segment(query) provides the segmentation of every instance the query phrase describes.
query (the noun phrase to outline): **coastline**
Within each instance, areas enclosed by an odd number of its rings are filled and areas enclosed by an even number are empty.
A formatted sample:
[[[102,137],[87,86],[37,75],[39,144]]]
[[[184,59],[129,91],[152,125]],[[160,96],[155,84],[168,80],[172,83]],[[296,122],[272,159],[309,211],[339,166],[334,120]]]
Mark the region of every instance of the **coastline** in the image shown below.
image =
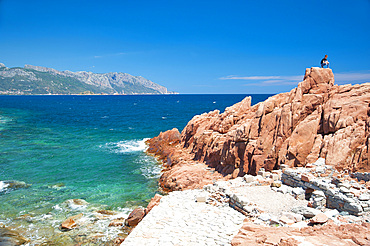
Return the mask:
[[[367,157],[367,108],[370,97],[370,84],[334,86],[334,77],[330,69],[311,68],[307,69],[303,82],[290,92],[276,95],[252,107],[250,97],[228,108],[221,115],[217,110],[194,117],[181,133],[176,129],[169,130],[148,141],[148,152],[154,155],[163,165],[163,171],[159,183],[165,191],[187,192],[187,190],[202,189],[206,190],[220,182],[232,183],[237,182],[238,186],[249,187],[251,182],[256,186],[271,186],[272,191],[285,193],[279,189],[289,190],[297,200],[308,199],[308,206],[316,211],[316,215],[297,220],[297,213],[284,214],[285,218],[273,218],[269,215],[256,214],[247,206],[249,197],[242,199],[224,187],[220,188],[224,198],[234,200],[226,205],[236,208],[241,214],[250,216],[230,244],[235,245],[259,245],[272,240],[274,245],[284,245],[289,242],[294,246],[304,242],[312,244],[318,238],[340,243],[344,240],[350,245],[362,245],[370,242],[366,236],[370,231],[370,181],[355,178],[352,173],[370,171]],[[324,145],[337,138],[337,134],[342,138],[335,140],[341,144],[341,150],[336,146]],[[314,224],[317,232],[313,240],[308,232]],[[189,245],[184,242],[169,241],[167,245]],[[337,236],[340,230],[347,230],[347,236]],[[128,237],[132,240],[145,236],[137,234]],[[211,201],[203,197],[200,201],[210,205]],[[288,229],[292,227],[307,227],[307,230]],[[265,233],[265,237],[256,237],[255,232]],[[355,139],[351,137],[353,131],[357,131]],[[263,227],[275,227],[277,223],[278,227],[271,230]],[[293,181],[287,178],[293,172]],[[151,216],[142,219],[151,221]],[[344,141],[346,138],[353,139],[348,142]],[[347,151],[345,145],[351,143]],[[290,233],[296,235],[287,238]],[[195,195],[194,200],[200,202]],[[280,235],[273,238],[274,233]],[[351,160],[346,155],[352,155]],[[302,237],[300,242],[296,237]],[[343,124],[342,116],[346,119]]]
[[[1,94],[0,92],[0,96],[70,96],[68,95],[73,96],[123,96],[142,95],[179,95],[181,94],[176,92],[174,93],[166,93],[162,94],[156,93],[149,93],[125,94]]]
[[[151,197],[157,191],[160,168],[157,161],[144,153],[144,138],[148,136],[153,137],[159,132],[173,126],[184,126],[193,115],[219,107],[223,108],[242,99],[246,95],[196,95],[180,96],[149,96],[115,97],[90,97],[76,97],[72,101],[73,96],[47,97],[42,96],[32,97],[1,97],[2,110],[0,120],[1,125],[3,174],[1,180],[5,181],[12,180],[22,181],[33,185],[28,188],[10,189],[0,194],[2,214],[0,224],[11,227],[33,242],[41,242],[43,237],[45,243],[53,234],[63,236],[67,243],[74,239],[73,235],[85,230],[85,221],[95,218],[95,227],[105,226],[108,230],[110,216],[94,212],[101,210],[117,210],[114,208],[128,208],[133,209],[137,206],[146,206]],[[69,210],[65,212],[51,208],[70,199],[83,199],[89,203],[88,207],[98,207],[96,210]],[[78,226],[69,231],[61,232],[59,226],[70,217],[81,213],[85,216],[74,220]],[[86,235],[94,234],[92,228]],[[76,243],[84,239],[76,237]],[[187,110],[183,110],[184,105],[188,105]],[[105,238],[101,232],[101,241]],[[116,222],[117,229],[122,229]],[[99,207],[105,203],[106,207]],[[38,177],[44,177],[41,181]]]

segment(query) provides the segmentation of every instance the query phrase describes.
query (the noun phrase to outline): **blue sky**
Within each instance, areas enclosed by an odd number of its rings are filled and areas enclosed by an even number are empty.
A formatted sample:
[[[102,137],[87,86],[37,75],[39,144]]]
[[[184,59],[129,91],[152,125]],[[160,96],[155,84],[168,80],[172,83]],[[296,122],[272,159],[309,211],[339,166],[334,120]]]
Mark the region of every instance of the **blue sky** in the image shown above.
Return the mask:
[[[134,75],[139,75],[165,86],[172,91],[194,94],[233,93],[242,94],[286,92],[295,87],[302,78],[307,67],[317,66],[326,53],[336,78],[336,84],[370,82],[370,0],[343,1],[339,0],[285,1],[267,0],[263,1],[233,0],[224,1],[162,0],[151,1],[131,0],[80,1],[0,0],[0,61],[9,67],[23,66],[27,64],[44,66],[62,70],[79,71],[84,70],[98,73],[115,72],[124,72]]]

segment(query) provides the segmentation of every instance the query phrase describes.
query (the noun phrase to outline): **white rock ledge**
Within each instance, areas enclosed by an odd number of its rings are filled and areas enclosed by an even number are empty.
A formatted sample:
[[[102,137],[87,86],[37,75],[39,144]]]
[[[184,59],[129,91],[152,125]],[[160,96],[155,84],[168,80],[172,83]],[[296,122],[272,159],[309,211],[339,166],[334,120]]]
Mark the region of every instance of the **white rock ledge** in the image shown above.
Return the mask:
[[[204,196],[204,190],[188,190],[184,191],[175,191],[162,198],[159,205],[153,208],[133,230],[120,246],[153,246],[158,245],[162,246],[171,245],[181,246],[196,245],[230,245],[232,239],[237,233],[241,227],[245,216],[228,206],[221,206],[217,207],[203,202],[197,202],[197,197]]]

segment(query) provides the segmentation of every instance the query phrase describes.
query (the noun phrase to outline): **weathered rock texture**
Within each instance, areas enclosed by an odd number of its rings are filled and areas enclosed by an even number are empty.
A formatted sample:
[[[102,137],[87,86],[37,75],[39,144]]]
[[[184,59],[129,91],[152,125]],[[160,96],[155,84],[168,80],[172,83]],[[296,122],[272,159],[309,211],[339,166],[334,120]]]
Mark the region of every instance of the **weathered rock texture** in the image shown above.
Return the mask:
[[[160,185],[164,191],[182,190],[189,189],[203,188],[203,186],[212,183],[217,179],[223,179],[223,176],[217,172],[210,172],[208,166],[201,162],[193,161],[194,155],[189,153],[186,149],[181,148],[181,135],[177,129],[172,129],[160,134],[146,142],[149,144],[148,152],[153,154],[158,157],[158,159],[162,161],[164,169],[159,181]]]
[[[251,107],[251,98],[247,97],[240,102],[228,108],[222,114],[217,110],[194,117],[183,130],[181,135],[175,130],[161,135],[149,141],[150,147],[148,151],[161,157],[167,168],[161,178],[161,184],[175,190],[177,188],[168,184],[182,175],[174,175],[192,164],[184,164],[185,160],[195,164],[204,163],[226,177],[242,176],[246,174],[256,174],[261,167],[268,171],[279,168],[282,163],[288,166],[304,166],[309,163],[313,163],[320,157],[325,158],[326,164],[334,166],[339,170],[359,171],[363,172],[370,171],[369,158],[369,119],[370,87],[369,83],[358,85],[334,85],[334,76],[331,69],[313,68],[307,69],[303,81],[292,91],[273,96]],[[174,139],[168,140],[162,135],[171,135]],[[186,184],[181,189],[187,188]]]
[[[283,246],[314,245],[370,245],[370,240],[369,236],[370,230],[370,223],[357,224],[335,225],[334,223],[330,223],[324,226],[318,226],[302,228],[303,229],[288,227],[268,227],[260,226],[250,223],[245,223],[239,232],[239,234],[233,239],[231,244],[232,246],[263,245],[279,245]]]

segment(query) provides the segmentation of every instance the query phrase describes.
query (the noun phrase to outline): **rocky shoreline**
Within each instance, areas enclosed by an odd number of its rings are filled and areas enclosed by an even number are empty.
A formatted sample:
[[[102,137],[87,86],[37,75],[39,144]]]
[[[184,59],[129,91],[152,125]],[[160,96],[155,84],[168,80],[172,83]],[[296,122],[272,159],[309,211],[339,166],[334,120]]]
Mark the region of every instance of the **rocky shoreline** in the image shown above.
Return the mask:
[[[154,204],[149,205],[151,212],[145,212],[146,216],[135,221],[141,221],[129,235],[121,245],[286,245],[299,245],[304,242],[308,245],[331,245],[335,242],[339,245],[367,245],[370,241],[367,235],[370,235],[370,212],[354,213],[352,206],[344,206],[340,209],[336,209],[322,190],[319,186],[314,190],[305,189],[301,186],[292,186],[288,177],[293,173],[312,173],[313,181],[325,166],[324,160],[320,159],[309,168],[286,168],[272,172],[260,171],[257,176],[247,175],[225,181],[216,181],[212,184],[205,185],[202,189],[188,189],[184,191],[174,191],[163,197],[158,196]],[[357,200],[366,209],[370,203],[370,184],[351,178],[348,174],[338,179],[339,171],[334,171],[336,178],[326,177],[322,180],[330,180],[336,182],[338,187],[352,186],[347,190],[339,189],[338,194],[349,196],[354,195],[353,201]],[[301,179],[306,180],[305,176],[301,174]]]
[[[226,109],[222,114],[217,110],[194,117],[187,125],[181,133],[176,129],[169,130],[148,141],[148,153],[155,155],[163,164],[163,172],[159,182],[162,189],[167,192],[175,191],[155,202],[156,206],[149,212],[140,213],[146,217],[137,219],[142,221],[121,245],[304,245],[370,245],[370,201],[369,162],[370,108],[370,84],[334,86],[334,77],[331,69],[312,68],[307,70],[303,81],[292,91],[274,96],[252,107],[250,97]],[[226,207],[238,212],[237,218],[245,221],[230,234],[220,232],[222,227],[214,227],[213,233],[199,235],[191,242],[177,236],[182,233],[186,235],[194,225],[188,227],[183,224],[194,220],[195,224],[204,223],[198,230],[205,232],[214,225],[208,221],[212,216],[201,217],[203,210],[196,206],[214,207],[220,210]],[[178,207],[178,204],[193,204],[185,209]],[[192,213],[198,214],[194,218],[184,216]],[[171,218],[176,218],[177,224],[171,224]],[[221,221],[228,221],[234,217],[225,217]],[[149,244],[136,244],[142,240]],[[220,242],[216,235],[226,240]],[[178,218],[177,212],[184,217]],[[166,215],[170,211],[174,214]]]
[[[311,68],[306,70],[305,80],[290,92],[276,95],[252,107],[250,97],[230,107],[220,114],[217,110],[194,117],[181,133],[176,129],[169,130],[147,141],[149,154],[156,156],[163,166],[162,174],[159,180],[162,195],[155,195],[146,208],[138,207],[129,214],[125,211],[113,211],[89,207],[86,201],[78,199],[68,200],[54,207],[55,213],[47,214],[41,218],[25,215],[18,221],[50,223],[52,239],[46,243],[117,245],[295,245],[370,245],[370,167],[369,163],[370,109],[370,84],[336,86],[330,69]],[[10,228],[0,224],[0,237],[12,244],[26,244],[31,241]],[[57,215],[60,208],[68,214],[61,219]],[[11,187],[9,182],[2,182],[0,189]],[[44,239],[32,239],[34,243],[45,243]]]

